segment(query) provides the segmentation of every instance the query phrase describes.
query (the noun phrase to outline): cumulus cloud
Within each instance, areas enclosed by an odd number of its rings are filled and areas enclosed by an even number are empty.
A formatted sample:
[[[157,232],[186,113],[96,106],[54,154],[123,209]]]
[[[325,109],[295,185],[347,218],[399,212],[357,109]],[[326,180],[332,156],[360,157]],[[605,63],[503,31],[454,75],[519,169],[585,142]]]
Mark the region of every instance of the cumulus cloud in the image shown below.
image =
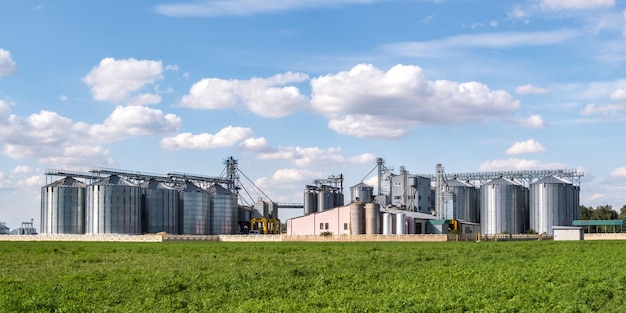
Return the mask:
[[[541,152],[545,151],[545,148],[538,142],[532,139],[520,142],[517,142],[510,147],[506,150],[506,154],[511,155],[534,153]]]
[[[133,58],[120,60],[112,58],[103,58],[98,66],[94,67],[82,80],[90,87],[93,98],[99,101],[108,101],[116,103],[121,103],[129,101],[134,105],[153,104],[155,101],[160,102],[160,98],[156,95],[141,95],[133,97],[134,93],[138,92],[148,85],[154,84],[156,80],[162,78],[163,67],[161,61],[141,60],[137,60]],[[141,101],[146,99],[146,103]]]
[[[214,134],[204,133],[199,134],[183,133],[170,137],[164,138],[161,142],[161,147],[174,150],[187,149],[206,149],[232,146],[253,136],[253,131],[249,128],[228,126]]]
[[[28,166],[22,165],[18,165],[13,169],[12,173],[20,174],[27,173],[31,172],[33,170]]]
[[[298,10],[336,6],[344,4],[367,4],[377,2],[382,0],[268,0],[264,1],[248,0],[211,0],[199,2],[182,2],[178,3],[157,5],[155,11],[160,14],[175,17],[205,17],[228,16],[232,15],[239,16],[247,16],[257,14],[265,14],[275,12]]]
[[[535,129],[540,129],[544,128],[548,126],[548,123],[544,121],[540,115],[531,115],[530,117],[526,118],[525,119],[521,118],[517,120],[517,123],[522,126]]]
[[[326,177],[329,176],[325,173],[312,171],[305,169],[300,169],[288,168],[286,169],[280,169],[276,171],[269,177],[262,177],[255,180],[254,184],[267,194],[272,195],[279,195],[279,198],[272,198],[273,201],[282,202],[302,202],[302,185],[311,184],[314,179]]]
[[[618,178],[625,178],[626,176],[626,167],[620,167],[615,169],[610,173],[611,177]]]
[[[44,185],[45,185],[45,180],[43,175],[35,175],[37,176],[32,176],[22,180],[19,180],[17,186],[20,188],[31,188],[40,187]]]
[[[109,165],[113,164],[113,160],[110,157],[108,150],[100,146],[92,146],[68,144],[54,155],[47,156],[40,158],[39,162],[42,163],[48,164],[55,167],[61,167],[65,168],[70,167],[86,167],[95,164]]]
[[[130,136],[142,136],[162,134],[173,133],[177,131],[181,123],[181,119],[177,116],[173,114],[165,114],[160,110],[150,108],[141,106],[118,106],[102,124],[92,125],[89,130],[90,136],[98,137],[104,140],[118,140]]]
[[[288,72],[267,78],[255,78],[248,80],[227,80],[216,78],[205,78],[192,85],[188,94],[182,97],[179,106],[200,109],[227,109],[236,108],[238,104],[244,105],[253,113],[266,117],[283,117],[307,106],[308,99],[294,86],[284,86],[293,83],[298,83],[309,79],[307,74]]]
[[[610,98],[615,101],[621,101],[626,100],[626,89],[618,88],[613,92],[611,93]]]
[[[239,144],[240,149],[247,152],[267,152],[272,149],[271,148],[268,143],[267,139],[263,137],[258,137],[260,138],[248,138]]]
[[[288,146],[286,147],[278,147],[269,152],[259,153],[257,158],[269,160],[282,160],[291,162],[300,167],[325,166],[353,164],[363,164],[374,163],[376,158],[373,154],[367,153],[351,157],[343,157],[341,148],[337,147],[332,147],[327,149],[323,149],[316,147],[308,147]]]
[[[311,80],[312,94],[311,104],[314,111],[330,118],[329,127],[340,133],[365,137],[380,137],[395,138],[407,135],[409,127],[426,124],[447,124],[485,121],[489,118],[510,116],[519,106],[519,101],[504,91],[492,91],[487,86],[477,82],[460,83],[444,80],[431,81],[426,79],[421,68],[416,66],[397,65],[385,72],[368,64],[360,64],[347,71],[315,78]]]
[[[592,9],[613,7],[615,4],[615,0],[541,0],[541,7],[545,9],[552,10],[579,10]]]
[[[519,94],[545,94],[549,92],[550,90],[548,89],[535,86],[528,84],[527,85],[523,85],[519,86],[516,87],[516,93]]]
[[[10,51],[6,50],[0,48],[0,77],[5,76],[11,75],[15,74],[17,70],[16,67],[16,63],[12,60],[11,56]]]
[[[564,169],[567,167],[563,164],[559,163],[543,163],[537,160],[520,159],[514,158],[508,159],[487,161],[480,165],[479,169],[482,171],[500,171],[523,170],[545,170]]]

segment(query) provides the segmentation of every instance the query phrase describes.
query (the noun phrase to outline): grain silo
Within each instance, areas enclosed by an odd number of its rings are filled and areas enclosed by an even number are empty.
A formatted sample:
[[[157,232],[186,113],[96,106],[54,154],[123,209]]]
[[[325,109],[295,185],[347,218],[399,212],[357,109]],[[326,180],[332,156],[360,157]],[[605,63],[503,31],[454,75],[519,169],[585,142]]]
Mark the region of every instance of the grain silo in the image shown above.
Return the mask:
[[[181,190],[179,196],[179,213],[178,218],[179,226],[178,230],[180,234],[197,235],[210,235],[210,226],[209,222],[211,201],[209,192],[203,189],[189,181],[186,181]]]
[[[379,222],[380,218],[380,208],[379,204],[375,203],[365,203],[365,233],[369,235],[375,234],[379,234],[380,230]]]
[[[317,208],[319,213],[320,212],[325,211],[334,207],[335,207],[335,196],[333,190],[324,189],[319,191],[317,198],[318,202]]]
[[[143,213],[142,229],[144,233],[151,233],[166,232],[170,234],[178,234],[178,216],[179,194],[178,190],[154,179],[150,179],[142,184],[143,194]]]
[[[359,201],[356,202],[352,202],[349,206],[350,214],[350,233],[353,235],[365,234],[365,215],[363,203]]]
[[[501,177],[493,180],[481,186],[480,192],[481,196],[481,234],[496,234],[505,233],[516,234],[525,232],[527,228],[526,222],[528,218],[528,213],[525,205],[527,202],[527,188],[511,180]]]
[[[86,184],[73,178],[68,176],[45,186],[41,190],[41,227],[40,232],[43,234],[85,234],[85,192]]]
[[[141,234],[141,196],[142,192],[140,187],[125,180],[116,175],[112,175],[86,187],[86,220],[87,224],[86,229],[86,234]]]
[[[351,202],[356,201],[361,201],[365,203],[371,202],[373,199],[373,187],[361,182],[361,183],[355,185],[350,188],[351,194]]]
[[[317,207],[318,203],[318,193],[316,190],[310,189],[306,189],[304,193],[304,215],[306,215],[317,212],[318,211]]]
[[[211,215],[210,213],[211,234],[215,235],[230,234],[236,234],[238,231],[238,210],[237,195],[219,185],[215,185],[210,188],[211,200]]]
[[[454,208],[453,217],[448,216],[447,219],[455,219],[477,223],[481,221],[479,220],[480,204],[480,192],[478,188],[469,182],[464,182],[458,179],[453,179],[446,182],[448,187],[448,191],[454,194]]]
[[[530,185],[529,228],[537,232],[553,235],[552,226],[571,226],[579,211],[579,189],[569,182],[554,176],[548,176]]]
[[[396,213],[396,234],[398,235],[402,235],[406,234],[406,214],[404,213],[398,212],[400,213]]]

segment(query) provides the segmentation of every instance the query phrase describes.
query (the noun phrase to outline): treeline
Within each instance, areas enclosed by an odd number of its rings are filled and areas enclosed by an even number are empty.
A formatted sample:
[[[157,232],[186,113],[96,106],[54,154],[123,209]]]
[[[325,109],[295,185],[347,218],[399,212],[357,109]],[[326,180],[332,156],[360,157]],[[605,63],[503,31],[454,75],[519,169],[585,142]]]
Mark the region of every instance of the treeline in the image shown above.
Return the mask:
[[[622,206],[619,213],[612,208],[612,206],[607,204],[607,205],[596,206],[595,210],[592,206],[587,207],[583,205],[580,206],[580,220],[614,220],[619,219],[626,220],[626,205]]]

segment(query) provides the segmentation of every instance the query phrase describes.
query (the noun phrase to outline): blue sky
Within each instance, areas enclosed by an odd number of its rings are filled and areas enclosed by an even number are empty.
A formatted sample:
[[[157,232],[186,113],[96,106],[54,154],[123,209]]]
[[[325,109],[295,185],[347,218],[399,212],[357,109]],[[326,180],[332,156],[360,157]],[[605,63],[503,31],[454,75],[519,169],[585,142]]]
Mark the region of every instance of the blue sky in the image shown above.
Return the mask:
[[[353,0],[55,1],[3,1],[0,18],[0,219],[13,228],[32,218],[39,226],[40,188],[51,180],[42,174],[47,168],[86,171],[93,165],[153,173],[180,172],[219,176],[227,156],[238,158],[241,170],[276,202],[302,202],[303,187],[314,179],[344,173],[344,192],[349,198],[349,187],[360,182],[375,183],[369,173],[378,157],[384,157],[387,165],[422,174],[434,173],[436,163],[442,163],[448,172],[465,172],[564,168],[582,170],[581,205],[611,205],[617,210],[626,203],[625,119],[626,109],[626,6],[613,0],[530,0],[508,1],[460,0]],[[302,213],[294,210],[281,212],[282,219]]]

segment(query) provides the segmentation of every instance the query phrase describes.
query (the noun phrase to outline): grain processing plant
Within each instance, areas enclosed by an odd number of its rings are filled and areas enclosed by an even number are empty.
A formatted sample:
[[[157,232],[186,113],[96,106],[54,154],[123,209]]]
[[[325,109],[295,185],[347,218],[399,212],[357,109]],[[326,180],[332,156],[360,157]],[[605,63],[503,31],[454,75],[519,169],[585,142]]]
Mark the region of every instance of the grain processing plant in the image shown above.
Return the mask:
[[[442,234],[453,232],[460,234],[483,234],[487,235],[535,233],[553,235],[553,226],[572,226],[573,221],[579,218],[580,177],[584,175],[572,169],[486,172],[466,173],[446,173],[442,165],[437,163],[435,175],[411,174],[403,165],[397,175],[380,157],[374,169],[378,169],[378,192],[374,196],[374,188],[362,182],[350,188],[351,204],[316,211],[305,209],[305,216],[287,220],[287,235],[315,235],[330,233],[339,235]],[[309,187],[305,192],[305,206],[317,203]]]

